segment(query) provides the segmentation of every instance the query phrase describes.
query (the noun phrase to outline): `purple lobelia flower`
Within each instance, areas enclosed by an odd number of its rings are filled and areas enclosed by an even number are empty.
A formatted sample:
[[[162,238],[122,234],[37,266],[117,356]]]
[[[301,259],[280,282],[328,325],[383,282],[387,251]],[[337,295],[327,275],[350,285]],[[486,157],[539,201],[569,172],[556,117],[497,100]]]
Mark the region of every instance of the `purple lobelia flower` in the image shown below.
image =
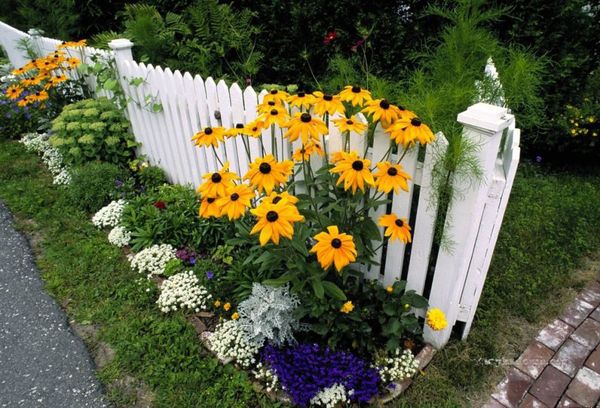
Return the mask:
[[[352,390],[351,401],[365,403],[378,393],[378,386],[380,379],[378,371],[370,366],[367,362],[349,352],[335,351],[327,347],[323,348],[317,344],[299,344],[291,347],[280,349],[270,345],[265,346],[262,353],[262,358],[275,372],[282,386],[296,404],[302,406],[308,406],[311,400],[318,392],[335,384],[342,384],[348,391]]]
[[[176,251],[176,257],[182,261],[190,265],[194,265],[196,262],[196,253],[192,250],[190,250],[186,248],[181,248]]]
[[[206,271],[206,275],[209,280],[214,278],[214,272],[210,270],[208,271]]]

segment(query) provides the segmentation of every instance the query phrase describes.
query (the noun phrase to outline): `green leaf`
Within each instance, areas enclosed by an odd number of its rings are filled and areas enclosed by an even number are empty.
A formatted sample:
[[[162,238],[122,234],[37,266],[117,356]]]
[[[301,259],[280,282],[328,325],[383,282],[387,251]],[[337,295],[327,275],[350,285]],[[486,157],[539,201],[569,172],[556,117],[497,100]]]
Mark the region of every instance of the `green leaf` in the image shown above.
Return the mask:
[[[281,286],[289,282],[294,279],[295,275],[291,273],[286,273],[281,276],[277,278],[265,280],[262,283],[266,285],[273,286]]]
[[[316,297],[319,299],[323,299],[325,290],[323,285],[320,279],[318,278],[314,278],[316,279],[312,279],[311,284],[312,282],[312,287]]]
[[[347,298],[343,291],[335,284],[333,282],[327,281],[321,281],[322,285],[324,289],[328,296],[334,299],[341,301],[345,301]]]
[[[114,90],[117,88],[117,80],[116,80],[112,78],[110,79],[108,79],[104,82],[103,87],[107,90],[113,91]]]
[[[394,316],[398,314],[398,310],[397,306],[390,302],[385,302],[383,305],[383,307],[384,313],[388,315],[389,316]]]
[[[399,339],[394,337],[392,338],[391,338],[386,342],[386,346],[389,351],[393,351],[399,348]]]

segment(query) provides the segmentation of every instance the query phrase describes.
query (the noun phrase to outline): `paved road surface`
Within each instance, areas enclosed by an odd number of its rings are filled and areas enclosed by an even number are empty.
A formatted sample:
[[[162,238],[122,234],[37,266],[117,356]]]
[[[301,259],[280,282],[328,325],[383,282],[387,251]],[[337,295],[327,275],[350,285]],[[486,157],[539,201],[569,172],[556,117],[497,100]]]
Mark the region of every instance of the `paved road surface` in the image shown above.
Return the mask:
[[[109,407],[102,395],[102,388],[95,376],[93,364],[84,343],[71,332],[65,314],[44,289],[29,246],[25,238],[14,230],[10,214],[4,204],[0,201],[0,407],[70,408],[97,407]]]

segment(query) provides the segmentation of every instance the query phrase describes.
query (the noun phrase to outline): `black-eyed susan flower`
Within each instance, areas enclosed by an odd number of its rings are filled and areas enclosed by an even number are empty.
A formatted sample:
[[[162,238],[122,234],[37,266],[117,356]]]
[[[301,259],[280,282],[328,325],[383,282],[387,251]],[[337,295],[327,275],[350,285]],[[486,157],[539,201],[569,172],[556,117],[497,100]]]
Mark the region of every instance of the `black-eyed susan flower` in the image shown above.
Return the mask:
[[[347,265],[356,260],[357,254],[356,248],[351,235],[344,233],[340,233],[337,226],[328,226],[326,232],[319,232],[314,238],[317,242],[310,250],[311,253],[316,253],[317,259],[323,269],[327,270],[333,264],[338,272]]]
[[[16,85],[11,85],[13,86],[9,86],[6,90],[6,95],[8,98],[13,100],[18,98],[21,94],[23,90],[22,88]]]
[[[201,200],[201,203],[199,209],[199,216],[203,218],[220,217],[220,209],[217,203],[217,197],[206,197]]]
[[[76,42],[74,41],[64,41],[60,44],[57,46],[57,50],[63,49],[66,48],[74,48],[83,47],[86,45],[86,41],[87,40],[83,39]]]
[[[394,121],[400,118],[401,114],[399,108],[391,103],[385,99],[378,99],[367,102],[367,106],[362,110],[362,112],[372,116],[373,121],[381,121],[383,126],[386,127]]]
[[[367,128],[367,124],[362,122],[354,115],[349,118],[342,118],[333,120],[336,127],[342,132],[354,132],[360,134]]]
[[[293,161],[287,161],[277,162],[272,154],[270,154],[262,158],[258,158],[250,164],[250,168],[244,176],[244,179],[249,181],[251,185],[256,186],[260,192],[262,189],[266,194],[271,193],[276,186],[286,183],[292,172],[293,168]]]
[[[221,127],[206,127],[200,131],[195,134],[192,139],[197,146],[210,146],[217,147],[219,143],[224,141],[225,129]]]
[[[344,114],[345,108],[339,96],[337,95],[325,94],[319,91],[313,93],[316,99],[313,108],[315,114],[322,116],[327,113],[331,116],[337,112],[338,113]]]
[[[291,107],[297,107],[301,109],[305,109],[308,110],[316,101],[315,96],[310,93],[303,92],[299,92],[295,95],[288,96],[287,101]]]
[[[246,184],[241,184],[228,188],[225,195],[222,197],[217,199],[217,204],[220,208],[220,215],[222,216],[227,215],[230,221],[242,217],[246,211],[255,195],[254,191]]]
[[[25,67],[15,68],[11,73],[12,75],[19,76],[25,73],[26,71]]]
[[[352,302],[350,301],[348,301],[344,303],[340,309],[340,312],[347,314],[353,311],[354,310],[354,306]]]
[[[204,181],[197,190],[203,197],[221,197],[225,195],[228,188],[234,186],[234,181],[239,178],[237,174],[229,171],[229,164],[227,161],[224,166],[217,172],[207,174],[203,176]]]
[[[51,71],[57,68],[58,68],[58,64],[56,64],[53,60],[46,58],[42,59],[39,59],[36,64],[36,66],[39,70],[46,71]]]
[[[272,192],[263,200],[272,204],[277,204],[280,200],[285,199],[290,203],[292,204],[296,204],[299,200],[298,198],[290,194],[286,191],[284,191],[280,193],[276,192]]]
[[[263,103],[271,101],[273,101],[281,105],[286,101],[289,96],[290,95],[286,92],[281,90],[275,89],[271,89],[268,93],[264,95],[263,99]]]
[[[411,179],[410,175],[403,171],[401,164],[393,164],[388,161],[377,163],[377,171],[373,174],[375,179],[375,183],[377,190],[386,193],[386,194],[393,190],[397,194],[400,188],[405,191],[408,191],[408,180]]]
[[[411,146],[417,141],[423,145],[430,143],[435,140],[435,136],[427,125],[423,123],[417,116],[412,118],[404,118],[400,119],[395,122],[385,130],[396,143],[405,147]]]
[[[388,214],[386,215],[382,215],[379,219],[379,225],[385,228],[384,235],[390,238],[390,242],[396,239],[401,240],[405,244],[412,241],[411,233],[411,229],[406,218],[399,219],[395,214]]]
[[[243,133],[244,128],[244,124],[240,123],[238,123],[233,127],[225,130],[224,133],[224,137],[228,138],[235,137]]]
[[[72,58],[69,58],[65,61],[68,69],[74,69],[76,68],[80,65],[80,61],[79,59],[75,57],[70,57]]]
[[[31,94],[29,97],[32,102],[39,102],[44,101],[48,99],[48,94],[46,91],[42,90]]]
[[[303,146],[295,151],[292,156],[292,159],[296,162],[308,161],[312,154],[316,153],[320,156],[324,156],[324,151],[319,143],[314,142]]]
[[[32,103],[33,102],[30,98],[30,96],[26,96],[17,102],[17,106],[22,107],[24,107]]]
[[[346,158],[350,153],[346,152],[342,150],[343,151],[338,151],[331,154],[331,162],[335,164]]]
[[[351,152],[344,155],[342,159],[336,162],[334,168],[330,170],[331,173],[338,174],[339,172],[339,178],[336,184],[337,185],[344,183],[344,190],[352,189],[353,194],[358,189],[364,192],[365,187],[365,183],[374,186],[375,182],[370,169],[370,160],[360,158],[356,152]]]
[[[372,100],[371,94],[369,90],[364,89],[359,86],[347,86],[338,94],[343,102],[350,102],[354,106],[361,106],[368,102]]]
[[[257,138],[261,138],[263,129],[265,129],[264,122],[260,120],[256,119],[244,125],[244,127],[241,133],[247,136]]]
[[[274,124],[275,124],[281,127],[285,127],[289,119],[289,115],[287,114],[287,110],[281,105],[271,106],[271,108],[269,111],[264,113],[259,116],[259,120],[263,122],[265,127],[269,127]]]
[[[271,100],[269,101],[264,101],[258,105],[256,110],[259,115],[262,114],[268,113],[273,107],[286,108],[280,103],[275,102],[277,101]]]
[[[296,140],[300,137],[304,145],[314,142],[317,142],[321,136],[328,133],[328,128],[322,120],[313,116],[306,112],[303,113],[297,112],[287,125],[288,129],[283,136],[287,137],[292,142]]]
[[[292,240],[293,234],[293,226],[295,222],[304,220],[304,216],[300,215],[295,205],[283,198],[274,203],[265,200],[256,208],[249,211],[257,217],[257,222],[250,232],[250,234],[254,234],[260,232],[259,240],[262,247],[271,241],[278,246],[281,236]]]
[[[444,313],[441,309],[437,308],[432,308],[427,311],[426,317],[426,322],[429,327],[434,331],[438,331],[442,330],[446,328],[448,324]]]

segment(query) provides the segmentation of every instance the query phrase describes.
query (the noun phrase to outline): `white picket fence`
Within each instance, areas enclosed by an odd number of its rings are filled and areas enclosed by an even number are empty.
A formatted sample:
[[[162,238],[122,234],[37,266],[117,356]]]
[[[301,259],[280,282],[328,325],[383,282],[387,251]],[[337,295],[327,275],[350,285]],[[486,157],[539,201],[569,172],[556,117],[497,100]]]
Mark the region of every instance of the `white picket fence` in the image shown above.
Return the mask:
[[[445,311],[449,324],[448,329],[435,333],[425,326],[425,339],[438,348],[446,344],[455,325],[463,338],[467,336],[474,317],[509,197],[519,160],[519,129],[515,128],[514,116],[504,108],[478,102],[457,116],[464,129],[463,136],[479,146],[478,155],[485,179],[479,185],[468,185],[466,180],[454,179],[456,197],[447,217],[452,222],[444,229],[454,244],[450,248],[442,247],[432,269],[430,263],[437,210],[432,183],[432,172],[435,161],[444,154],[448,142],[440,132],[435,143],[427,147],[423,162],[419,161],[417,148],[407,152],[402,163],[405,170],[414,177],[409,184],[409,191],[393,196],[391,212],[408,219],[413,214],[413,243],[409,247],[397,242],[387,244],[385,255],[380,248],[376,259],[385,264],[365,270],[366,277],[388,284],[399,278],[406,279],[408,288],[422,294],[431,283],[428,298],[432,307],[438,307]],[[92,53],[101,52],[106,58],[115,57],[123,89],[137,101],[143,101],[149,95],[162,104],[162,111],[154,112],[142,103],[128,103],[127,112],[136,140],[142,143],[141,152],[147,156],[152,164],[161,166],[173,182],[198,186],[202,175],[220,168],[219,162],[229,161],[233,171],[243,175],[250,165],[241,138],[228,138],[215,153],[212,149],[194,147],[190,136],[206,126],[232,127],[239,123],[244,124],[256,118],[256,105],[262,101],[264,91],[258,94],[250,86],[243,90],[236,84],[229,86],[223,81],[216,82],[212,79],[136,62],[132,57],[130,41],[123,39],[110,42],[111,53],[86,47],[81,58],[87,61]],[[0,41],[13,65],[20,67],[26,60],[15,46],[19,38],[31,38],[42,53],[52,51],[59,41],[26,34],[0,22]],[[267,155],[277,150],[280,159],[289,158],[294,148],[277,130],[275,139],[276,150],[272,144],[270,131],[266,130],[262,138]],[[368,154],[374,162],[382,158],[389,146],[389,136],[377,128],[372,146],[368,147]],[[329,153],[341,150],[342,138],[333,124],[327,140]],[[352,134],[351,149],[364,152],[366,138],[362,135]],[[250,138],[251,161],[263,155],[258,140]],[[132,78],[143,78],[144,82],[138,86],[129,85]],[[382,208],[371,216],[378,217],[386,210]],[[418,200],[413,196],[418,188]]]

